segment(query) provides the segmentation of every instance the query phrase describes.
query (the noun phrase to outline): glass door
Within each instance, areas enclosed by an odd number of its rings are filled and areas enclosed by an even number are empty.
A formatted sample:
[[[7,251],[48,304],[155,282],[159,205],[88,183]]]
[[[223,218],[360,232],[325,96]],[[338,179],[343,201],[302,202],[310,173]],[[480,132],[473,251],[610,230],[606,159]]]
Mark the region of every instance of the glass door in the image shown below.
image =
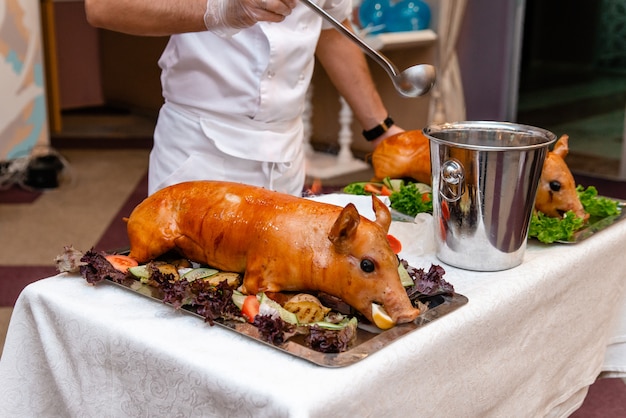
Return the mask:
[[[558,135],[569,134],[569,154],[566,160],[573,172],[612,178],[626,179],[624,149],[624,117],[626,110],[626,0],[604,0],[591,2],[583,0],[559,0],[547,2],[539,0],[527,0],[524,21],[517,121],[545,128]]]

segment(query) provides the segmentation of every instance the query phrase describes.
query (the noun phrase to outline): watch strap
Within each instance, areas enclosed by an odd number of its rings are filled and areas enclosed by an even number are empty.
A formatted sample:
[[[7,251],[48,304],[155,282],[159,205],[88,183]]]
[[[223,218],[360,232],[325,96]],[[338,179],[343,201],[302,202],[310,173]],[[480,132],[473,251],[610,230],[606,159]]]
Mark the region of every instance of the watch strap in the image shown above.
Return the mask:
[[[387,116],[387,118],[375,127],[369,130],[363,130],[362,134],[367,141],[372,141],[376,139],[387,131],[390,127],[394,125],[394,122],[391,117]]]

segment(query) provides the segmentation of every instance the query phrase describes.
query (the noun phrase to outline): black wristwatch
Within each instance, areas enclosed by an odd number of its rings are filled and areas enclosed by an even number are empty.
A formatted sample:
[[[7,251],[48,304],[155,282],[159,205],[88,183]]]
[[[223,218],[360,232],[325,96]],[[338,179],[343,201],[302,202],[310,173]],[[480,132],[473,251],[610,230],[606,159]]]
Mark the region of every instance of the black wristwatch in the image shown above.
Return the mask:
[[[394,125],[394,121],[388,115],[385,120],[375,127],[369,130],[363,130],[362,134],[367,141],[372,141],[376,139],[386,132],[390,127]]]

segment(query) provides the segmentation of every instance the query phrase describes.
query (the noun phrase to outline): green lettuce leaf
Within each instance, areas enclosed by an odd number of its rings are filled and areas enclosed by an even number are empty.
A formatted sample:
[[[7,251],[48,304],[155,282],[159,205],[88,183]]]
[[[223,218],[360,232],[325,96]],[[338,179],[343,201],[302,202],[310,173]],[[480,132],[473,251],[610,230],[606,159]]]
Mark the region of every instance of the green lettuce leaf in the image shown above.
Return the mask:
[[[547,243],[552,243],[559,240],[571,240],[574,233],[583,226],[584,222],[582,218],[577,217],[573,211],[569,211],[561,218],[550,217],[540,212],[535,212],[532,216],[529,229],[529,237],[536,237],[540,242]]]
[[[580,200],[585,210],[590,216],[590,218],[603,218],[619,214],[620,210],[618,201],[604,197],[599,197],[597,190],[593,185],[585,189],[582,185],[578,185],[576,189]]]
[[[365,182],[358,182],[354,183],[351,183],[344,187],[343,192],[348,194],[359,195],[365,195],[370,194],[365,191]]]
[[[410,216],[415,216],[419,213],[432,213],[432,198],[427,193],[423,194],[416,183],[408,183],[400,186],[399,191],[393,191],[389,197],[391,208]]]

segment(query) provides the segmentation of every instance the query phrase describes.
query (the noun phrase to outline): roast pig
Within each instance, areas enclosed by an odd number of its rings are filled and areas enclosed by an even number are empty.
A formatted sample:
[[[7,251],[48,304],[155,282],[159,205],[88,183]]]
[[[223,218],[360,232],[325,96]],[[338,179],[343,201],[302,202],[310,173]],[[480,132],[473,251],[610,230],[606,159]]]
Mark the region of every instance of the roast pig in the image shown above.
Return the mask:
[[[413,321],[420,311],[413,307],[401,283],[398,272],[398,259],[392,250],[387,239],[391,218],[388,208],[376,197],[371,198],[376,221],[361,217],[352,203],[344,208],[238,183],[207,181],[196,181],[177,184],[158,191],[147,198],[135,208],[128,219],[127,227],[130,244],[130,256],[142,263],[151,260],[173,249],[193,261],[206,264],[225,271],[244,273],[242,290],[246,293],[292,291],[321,291],[340,298],[372,321],[372,303],[381,304],[396,324]]]

